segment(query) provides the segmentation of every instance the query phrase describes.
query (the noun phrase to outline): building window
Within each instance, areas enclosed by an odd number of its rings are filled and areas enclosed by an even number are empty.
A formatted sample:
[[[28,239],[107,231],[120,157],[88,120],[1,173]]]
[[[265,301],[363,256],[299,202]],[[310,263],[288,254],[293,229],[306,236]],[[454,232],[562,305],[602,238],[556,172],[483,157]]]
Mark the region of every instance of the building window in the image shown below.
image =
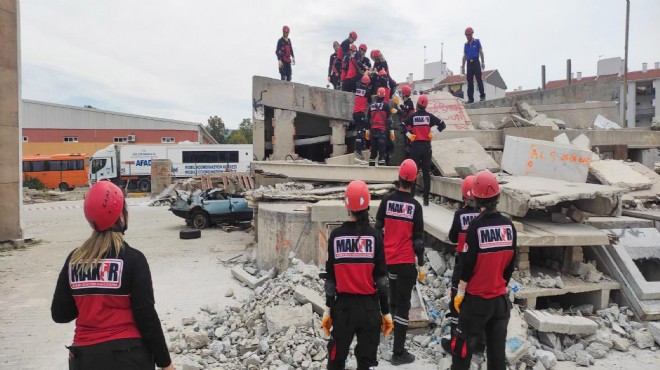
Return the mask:
[[[29,140],[28,141],[28,136],[23,136],[22,139],[23,142],[28,142]]]
[[[175,139],[172,137],[162,137],[161,140],[162,143],[175,143]]]
[[[114,137],[113,140],[114,143],[123,143],[128,141],[127,137]]]
[[[64,137],[64,142],[78,142],[78,138],[76,137]]]

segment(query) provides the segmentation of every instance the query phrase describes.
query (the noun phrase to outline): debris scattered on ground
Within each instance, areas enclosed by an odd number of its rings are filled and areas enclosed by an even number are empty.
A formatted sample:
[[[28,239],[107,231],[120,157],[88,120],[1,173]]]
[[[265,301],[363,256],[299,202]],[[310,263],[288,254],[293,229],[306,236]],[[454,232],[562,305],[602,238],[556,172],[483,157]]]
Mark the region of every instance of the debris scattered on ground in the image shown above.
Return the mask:
[[[51,190],[47,189],[43,190],[39,190],[23,187],[23,204],[46,203],[50,202],[65,201],[82,200],[89,189],[88,187],[81,187],[68,191]]]

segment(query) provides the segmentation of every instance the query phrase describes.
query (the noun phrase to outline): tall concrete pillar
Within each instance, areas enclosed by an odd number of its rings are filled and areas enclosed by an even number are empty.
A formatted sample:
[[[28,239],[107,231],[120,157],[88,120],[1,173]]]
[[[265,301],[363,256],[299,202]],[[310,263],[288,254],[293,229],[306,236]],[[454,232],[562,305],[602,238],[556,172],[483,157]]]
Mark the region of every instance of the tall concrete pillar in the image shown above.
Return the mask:
[[[273,152],[270,159],[279,160],[284,160],[289,154],[296,158],[294,138],[295,140],[295,128],[294,121],[296,116],[296,112],[290,110],[276,109],[275,108],[273,122],[274,133],[272,141],[273,143]]]
[[[254,154],[259,161],[263,160],[265,156],[265,124],[264,120],[258,119],[253,119],[253,148]]]
[[[627,103],[627,110],[626,115],[628,128],[633,128],[637,126],[635,121],[636,115],[636,84],[633,80],[633,82],[628,82]]]
[[[20,171],[21,156],[20,105],[20,77],[19,8],[17,0],[0,0],[0,205],[2,205],[3,215],[0,219],[0,241],[14,240],[23,238],[20,222],[22,197]]]
[[[654,116],[657,121],[660,121],[660,79],[657,79],[653,81],[653,87],[655,92],[655,96],[654,103],[655,109]]]
[[[332,130],[330,143],[331,143],[333,151],[331,156],[333,157],[342,155],[346,154],[347,148],[345,141],[346,135],[346,129],[345,122],[340,120],[334,120],[330,119],[329,124]]]

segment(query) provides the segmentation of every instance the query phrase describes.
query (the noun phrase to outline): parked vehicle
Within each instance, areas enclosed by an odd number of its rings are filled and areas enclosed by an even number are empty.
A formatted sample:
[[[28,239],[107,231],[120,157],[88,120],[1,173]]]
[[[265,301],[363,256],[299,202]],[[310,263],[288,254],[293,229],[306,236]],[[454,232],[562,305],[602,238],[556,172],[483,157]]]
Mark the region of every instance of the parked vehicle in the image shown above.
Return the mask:
[[[58,189],[63,192],[78,187],[88,185],[89,171],[89,157],[85,154],[57,154],[55,155],[33,155],[23,156],[22,160],[23,178],[25,181],[28,177],[39,179],[48,189]]]
[[[114,144],[96,152],[92,157],[89,178],[91,184],[106,178],[119,186],[125,186],[128,182],[129,188],[136,188],[142,192],[149,192],[151,188],[151,163],[153,159],[168,159],[172,161],[172,177],[181,178],[225,172],[250,172],[250,164],[253,159],[253,148],[251,144],[212,144],[206,145],[190,143],[181,143],[168,145],[154,145]]]
[[[240,222],[252,220],[253,215],[253,211],[242,196],[228,194],[222,189],[212,189],[205,191],[198,190],[192,193],[184,193],[176,192],[176,199],[170,208],[170,211],[177,216],[186,220],[186,224],[194,227],[198,229],[203,229],[221,222],[234,224]]]

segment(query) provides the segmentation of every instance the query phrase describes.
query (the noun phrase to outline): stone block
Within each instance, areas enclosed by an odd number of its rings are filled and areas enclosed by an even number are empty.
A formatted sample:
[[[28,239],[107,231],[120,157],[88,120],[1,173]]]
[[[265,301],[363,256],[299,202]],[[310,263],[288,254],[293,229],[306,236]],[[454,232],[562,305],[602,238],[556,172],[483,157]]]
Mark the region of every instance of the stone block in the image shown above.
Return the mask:
[[[515,108],[517,109],[521,116],[528,120],[532,119],[538,115],[537,111],[529,104],[527,102],[520,100],[515,103]]]
[[[294,291],[294,297],[299,303],[304,304],[310,303],[314,311],[320,315],[323,315],[325,308],[325,302],[322,296],[317,292],[313,290],[303,286],[297,286]]]
[[[538,114],[537,116],[533,118],[530,122],[536,126],[545,127],[549,127],[553,130],[557,131],[559,128],[554,122],[554,121],[549,118],[544,114]]]
[[[596,118],[594,122],[594,127],[600,129],[621,129],[621,126],[614,122],[606,118],[599,114]]]
[[[472,175],[476,175],[479,171],[473,164],[468,165],[470,166],[459,166],[455,167],[455,170],[458,174],[460,178],[464,179],[468,176]]]
[[[557,365],[557,357],[551,352],[543,350],[536,350],[536,355],[539,360],[543,365],[544,369],[550,369],[555,366]]]
[[[584,223],[587,219],[588,221],[588,216],[583,212],[573,205],[571,205],[571,206],[567,211],[566,216],[578,223]]]
[[[559,135],[558,134],[555,138],[554,136],[554,142],[560,144],[564,144],[568,145],[572,143],[566,134],[567,133],[563,133]]]
[[[355,155],[351,153],[352,154],[337,155],[336,157],[333,152],[333,156],[329,157],[325,160],[326,164],[343,165],[354,165],[355,163]]]
[[[510,174],[564,180],[579,183],[585,183],[588,175],[591,156],[591,152],[579,149],[571,145],[558,144],[553,142],[507,136],[505,140],[505,146],[502,159],[502,169]]]
[[[515,365],[521,358],[527,354],[530,347],[529,342],[519,337],[513,337],[506,340],[505,353],[506,360],[509,365]]]
[[[567,216],[559,212],[555,212],[551,214],[551,221],[554,223],[567,224],[573,222]]]
[[[590,139],[586,136],[584,134],[580,134],[570,142],[572,144],[579,148],[586,150],[590,150]]]
[[[313,323],[312,304],[304,304],[306,305],[293,307],[283,305],[266,307],[264,317],[270,335],[286,331],[290,327],[312,327]]]
[[[437,251],[431,250],[427,250],[426,255],[429,260],[429,263],[431,267],[435,272],[437,276],[442,276],[445,271],[447,267],[444,258]]]
[[[236,266],[231,269],[232,276],[238,280],[244,283],[251,288],[254,289],[262,285],[271,278],[269,276],[265,276],[258,278],[250,274],[241,267],[243,266]]]
[[[660,322],[648,322],[647,324],[649,333],[652,335],[655,341],[659,346],[660,344]]]
[[[517,115],[512,115],[512,118],[518,127],[531,127],[536,126],[533,122]]]
[[[524,317],[528,324],[538,331],[574,335],[578,334],[585,335],[593,334],[597,332],[598,324],[595,322],[586,318],[578,317],[555,315],[543,311],[533,310],[526,310]]]
[[[474,138],[470,137],[463,138],[437,141],[432,141],[432,161],[444,177],[459,177],[454,167],[464,167],[473,165],[478,171],[488,169],[494,172],[499,171],[499,165],[495,161],[481,146]]]
[[[653,184],[650,179],[633,169],[624,162],[619,160],[600,160],[602,161],[593,162],[589,165],[589,169],[592,175],[598,179],[603,185],[611,185],[633,190],[641,190],[651,188]]]

